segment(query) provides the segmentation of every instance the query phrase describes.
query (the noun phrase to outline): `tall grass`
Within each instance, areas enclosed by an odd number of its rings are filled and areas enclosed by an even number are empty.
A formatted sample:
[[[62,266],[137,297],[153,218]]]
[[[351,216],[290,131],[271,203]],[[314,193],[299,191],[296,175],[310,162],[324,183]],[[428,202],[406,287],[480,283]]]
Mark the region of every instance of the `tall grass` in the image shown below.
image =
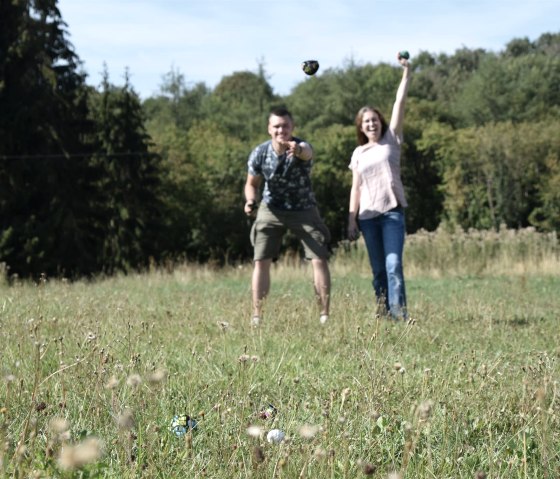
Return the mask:
[[[533,228],[515,230],[503,229],[499,231],[459,230],[451,232],[443,228],[433,232],[421,231],[407,237],[405,248],[406,273],[408,277],[426,277],[439,278],[472,275],[496,276],[503,275],[557,275],[560,271],[560,243],[557,232],[539,233]],[[355,245],[342,244],[338,255],[347,269],[363,268],[369,273],[365,249],[361,244]]]
[[[0,390],[0,477],[156,477],[353,478],[361,476],[427,478],[555,478],[560,476],[560,434],[558,317],[560,281],[556,236],[504,231],[497,234],[421,234],[408,237],[405,266],[412,321],[403,325],[375,316],[370,274],[362,244],[339,249],[332,261],[333,289],[331,321],[320,326],[308,266],[279,262],[272,271],[272,287],[260,328],[250,327],[250,265],[223,270],[184,265],[173,270],[71,283],[43,278],[38,284],[5,280],[0,286],[0,319],[2,379]],[[186,413],[198,420],[196,429],[178,437],[168,429],[174,415]],[[285,432],[286,440],[278,444],[266,442],[266,433],[275,427]],[[265,414],[269,403],[278,411],[275,415]]]

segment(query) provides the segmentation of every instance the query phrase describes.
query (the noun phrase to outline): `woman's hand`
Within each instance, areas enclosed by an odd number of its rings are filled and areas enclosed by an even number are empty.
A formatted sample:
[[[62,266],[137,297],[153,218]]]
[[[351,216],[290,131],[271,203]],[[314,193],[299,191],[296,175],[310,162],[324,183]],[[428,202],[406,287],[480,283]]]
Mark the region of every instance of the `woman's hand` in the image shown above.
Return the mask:
[[[409,55],[407,51],[397,52],[397,59],[398,61],[403,67],[408,68],[409,66]]]
[[[348,239],[351,241],[356,241],[359,237],[360,233],[356,218],[354,215],[349,215],[347,233]]]

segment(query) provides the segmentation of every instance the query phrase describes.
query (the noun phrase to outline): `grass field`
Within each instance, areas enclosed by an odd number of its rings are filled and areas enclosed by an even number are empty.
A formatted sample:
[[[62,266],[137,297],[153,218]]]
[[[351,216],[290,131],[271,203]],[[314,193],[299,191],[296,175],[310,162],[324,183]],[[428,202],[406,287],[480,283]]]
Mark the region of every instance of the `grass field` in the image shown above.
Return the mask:
[[[331,321],[320,326],[308,267],[284,262],[275,267],[263,321],[259,328],[250,328],[250,265],[220,270],[184,265],[169,272],[153,271],[142,274],[71,283],[46,278],[36,284],[4,279],[0,284],[0,322],[2,381],[0,388],[0,477],[231,478],[359,478],[560,478],[559,318],[560,306],[560,255],[556,235],[504,232],[497,234],[419,234],[408,238],[405,265],[411,320],[408,325],[376,317],[370,275],[362,247],[341,248],[332,262],[333,287]],[[173,417],[184,412],[197,420],[196,429],[177,437],[168,429]],[[271,429],[281,429],[287,437],[279,444],[267,442],[266,435]],[[263,414],[271,403],[277,414]]]

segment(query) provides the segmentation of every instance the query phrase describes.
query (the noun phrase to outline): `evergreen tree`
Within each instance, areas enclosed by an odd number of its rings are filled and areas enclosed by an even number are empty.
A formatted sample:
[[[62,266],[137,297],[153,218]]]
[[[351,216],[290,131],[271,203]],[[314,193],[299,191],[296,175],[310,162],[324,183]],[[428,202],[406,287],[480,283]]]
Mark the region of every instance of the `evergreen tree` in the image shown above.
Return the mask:
[[[101,92],[91,97],[91,115],[96,125],[95,154],[92,161],[102,173],[97,187],[104,192],[104,200],[97,212],[98,220],[104,223],[105,229],[104,240],[100,254],[102,267],[106,272],[111,273],[117,270],[127,270],[148,264],[150,258],[158,259],[158,239],[160,232],[160,187],[159,171],[160,161],[158,156],[150,151],[150,140],[144,126],[144,116],[139,98],[131,86],[127,72],[124,87],[111,86],[105,71]]]
[[[88,272],[96,269],[95,246],[96,236],[95,225],[88,221],[86,212],[90,210],[92,184],[87,158],[91,150],[92,125],[87,121],[87,90],[85,86],[85,74],[79,72],[80,62],[66,38],[65,25],[54,0],[33,1],[29,0],[0,1],[0,160],[0,260],[8,264],[12,272],[25,276],[41,274],[71,273],[77,270]]]

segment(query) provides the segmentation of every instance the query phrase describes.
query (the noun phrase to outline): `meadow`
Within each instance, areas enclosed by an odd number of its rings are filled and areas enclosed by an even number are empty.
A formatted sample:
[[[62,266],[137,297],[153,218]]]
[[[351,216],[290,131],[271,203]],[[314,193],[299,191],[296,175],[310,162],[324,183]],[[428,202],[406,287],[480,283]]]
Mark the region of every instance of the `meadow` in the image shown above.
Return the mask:
[[[449,233],[418,233],[407,238],[404,263],[411,320],[397,323],[376,314],[370,273],[363,245],[341,244],[331,262],[333,283],[331,316],[327,325],[320,325],[308,266],[292,259],[280,261],[273,269],[271,290],[260,327],[250,327],[250,264],[224,269],[185,264],[162,270],[75,282],[46,278],[34,283],[4,276],[0,278],[0,354],[2,371],[0,387],[0,477],[31,478],[360,478],[560,478],[560,396],[559,381],[560,247],[557,234],[542,234],[529,229],[517,231]],[[181,435],[169,429],[173,416],[188,413],[196,427]],[[280,443],[267,442],[267,433],[278,428],[286,435]]]

